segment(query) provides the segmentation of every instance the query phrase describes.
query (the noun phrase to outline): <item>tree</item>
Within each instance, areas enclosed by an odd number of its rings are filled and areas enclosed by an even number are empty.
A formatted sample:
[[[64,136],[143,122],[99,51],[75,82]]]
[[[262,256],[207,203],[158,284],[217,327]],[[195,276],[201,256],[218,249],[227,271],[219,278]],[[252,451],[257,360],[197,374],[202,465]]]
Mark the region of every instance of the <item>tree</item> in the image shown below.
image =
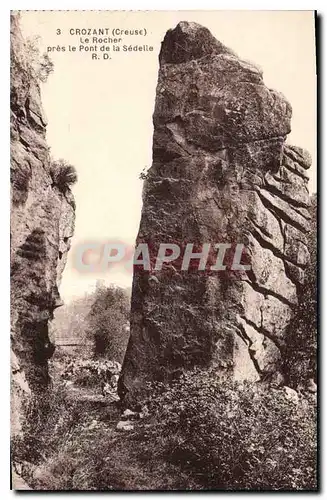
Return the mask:
[[[78,297],[71,302],[60,307],[55,311],[54,320],[52,323],[52,327],[54,338],[58,341],[69,339],[82,344],[87,340],[87,336],[88,322],[87,317],[90,311],[94,298],[94,294],[86,294],[82,297]]]
[[[95,298],[88,317],[88,328],[89,334],[94,341],[94,352],[97,357],[106,356],[115,361],[122,362],[126,349],[129,336],[129,316],[130,306],[129,295],[124,289],[113,286],[106,287],[103,285],[98,287],[95,293]]]

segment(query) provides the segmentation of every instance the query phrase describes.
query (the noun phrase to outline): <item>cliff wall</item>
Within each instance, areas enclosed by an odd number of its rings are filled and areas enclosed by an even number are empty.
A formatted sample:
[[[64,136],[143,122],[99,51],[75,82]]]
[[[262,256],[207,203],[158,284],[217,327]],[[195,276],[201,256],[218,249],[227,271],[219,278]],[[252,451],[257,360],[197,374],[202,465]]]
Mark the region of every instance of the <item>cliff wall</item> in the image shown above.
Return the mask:
[[[54,350],[48,335],[48,323],[52,319],[54,309],[62,304],[58,289],[74,229],[75,207],[73,196],[68,186],[64,188],[55,184],[51,172],[51,164],[48,146],[46,142],[46,120],[41,102],[39,81],[30,61],[26,45],[19,27],[19,15],[11,15],[11,216],[11,306],[12,390],[12,435],[21,433],[22,404],[31,394],[45,391],[49,382],[48,361]]]

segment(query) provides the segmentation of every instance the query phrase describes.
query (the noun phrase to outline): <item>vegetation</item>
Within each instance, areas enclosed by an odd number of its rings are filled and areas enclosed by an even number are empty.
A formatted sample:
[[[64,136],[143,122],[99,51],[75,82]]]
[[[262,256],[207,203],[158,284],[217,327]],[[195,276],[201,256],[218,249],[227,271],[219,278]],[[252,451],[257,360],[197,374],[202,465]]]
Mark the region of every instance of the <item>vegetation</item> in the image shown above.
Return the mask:
[[[62,320],[67,319],[67,325],[57,323],[57,328],[66,328],[67,334],[79,335],[83,339],[93,339],[95,358],[86,360],[75,359],[68,355],[62,356],[60,373],[56,364],[53,391],[42,399],[41,409],[32,405],[28,408],[24,439],[14,441],[12,450],[15,461],[23,465],[22,475],[33,489],[60,490],[165,490],[317,491],[317,446],[316,395],[308,391],[305,383],[297,384],[300,379],[315,378],[316,335],[316,224],[314,199],[313,204],[313,227],[308,239],[312,259],[303,288],[294,333],[290,336],[288,364],[289,380],[298,388],[297,392],[288,387],[270,388],[260,384],[236,383],[220,379],[214,371],[202,370],[189,371],[169,384],[149,383],[144,398],[136,409],[132,430],[124,431],[116,429],[122,415],[118,402],[109,403],[105,396],[103,401],[82,401],[76,391],[71,395],[67,381],[77,388],[90,388],[95,392],[109,384],[111,391],[115,391],[119,368],[126,347],[128,335],[129,297],[125,290],[114,287],[98,286],[95,293],[71,304],[70,314],[65,313]]]
[[[117,362],[109,360],[79,359],[77,360],[71,359],[66,365],[61,375],[62,379],[83,387],[88,387],[97,388],[102,390],[106,387],[108,392],[112,393],[115,396],[117,396],[117,388],[118,376],[122,366]]]
[[[106,356],[121,363],[125,353],[129,336],[129,321],[130,301],[127,292],[121,288],[112,286],[108,287],[103,286],[97,288],[95,295],[95,299],[92,305],[87,319],[89,324],[88,330],[90,336],[94,342],[94,351],[96,356]]]
[[[94,294],[89,293],[81,297],[79,297],[55,310],[54,320],[52,324],[54,335],[58,340],[68,338],[76,339],[78,341],[83,342],[87,340],[87,330],[88,326],[87,317],[94,299]]]
[[[12,190],[13,202],[16,205],[25,203],[27,199],[28,195],[28,189],[30,180],[32,176],[31,169],[25,164],[19,165],[16,161],[11,162],[10,175],[11,186]]]
[[[86,343],[93,343],[93,352],[96,357],[103,357],[121,363],[126,349],[129,335],[130,290],[112,286],[107,287],[99,282],[96,289],[92,294],[87,294],[83,297],[76,299],[69,304],[58,309],[55,314],[55,319],[53,323],[54,335],[57,339],[63,339],[67,338],[73,340],[82,345]]]
[[[116,406],[89,411],[66,404],[58,410],[57,402],[52,406],[49,423],[38,434],[38,449],[43,456],[33,475],[33,487],[37,489],[121,490],[212,489],[237,490],[314,490],[316,486],[315,470],[316,464],[315,403],[313,395],[300,394],[297,400],[290,398],[284,389],[265,390],[258,385],[242,385],[222,384],[213,373],[194,371],[169,386],[154,384],[148,387],[151,395],[144,403],[148,409],[143,418],[135,422],[134,430],[125,433],[115,429],[120,414]],[[53,422],[51,415],[57,414],[58,423]]]
[[[317,361],[317,196],[316,194],[311,197],[311,228],[308,237],[308,248],[310,255],[310,263],[306,271],[305,276],[304,284],[300,292],[300,299],[296,317],[290,332],[288,347],[288,353],[287,370],[289,375],[290,383],[295,386],[300,383],[304,384],[311,378],[316,381],[317,375],[317,369],[316,365]]]
[[[52,160],[50,167],[50,174],[52,178],[53,183],[60,191],[64,193],[73,185],[77,182],[77,173],[75,167],[64,160],[60,159],[56,161]]]
[[[39,46],[40,37],[38,36],[27,38],[25,44],[25,50],[27,61],[32,71],[34,77],[39,81],[43,83],[47,82],[48,76],[54,71],[54,65],[47,53],[41,54]]]
[[[162,385],[162,393],[151,399],[148,406],[152,417],[152,425],[145,430],[144,443],[150,443],[149,456],[158,456],[181,468],[182,473],[193,479],[199,489],[221,489],[288,490],[315,489],[315,477],[316,449],[315,401],[313,397],[300,395],[298,400],[290,399],[285,389],[267,389],[256,384],[234,385],[218,380],[215,373],[195,372],[187,375],[167,389]]]
[[[22,463],[29,462],[30,467],[26,468],[25,475],[27,481],[31,479],[30,475],[35,466],[45,460],[47,456],[58,452],[65,441],[76,425],[81,415],[76,402],[68,400],[65,393],[65,389],[63,384],[58,383],[50,390],[43,392],[41,396],[39,394],[29,401],[25,409],[25,414],[24,437],[15,439],[12,444],[12,454],[13,462],[18,463]]]

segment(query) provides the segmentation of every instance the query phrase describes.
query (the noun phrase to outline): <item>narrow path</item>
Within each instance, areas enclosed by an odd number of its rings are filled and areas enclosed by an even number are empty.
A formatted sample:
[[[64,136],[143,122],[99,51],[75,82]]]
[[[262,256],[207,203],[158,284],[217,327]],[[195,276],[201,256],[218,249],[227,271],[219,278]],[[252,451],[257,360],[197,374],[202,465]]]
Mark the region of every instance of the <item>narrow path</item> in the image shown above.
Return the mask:
[[[91,388],[74,386],[75,385],[71,385],[66,387],[66,393],[68,399],[72,399],[77,401],[81,401],[99,403],[107,404],[119,401],[118,396],[114,396],[108,395],[104,396],[100,393]]]

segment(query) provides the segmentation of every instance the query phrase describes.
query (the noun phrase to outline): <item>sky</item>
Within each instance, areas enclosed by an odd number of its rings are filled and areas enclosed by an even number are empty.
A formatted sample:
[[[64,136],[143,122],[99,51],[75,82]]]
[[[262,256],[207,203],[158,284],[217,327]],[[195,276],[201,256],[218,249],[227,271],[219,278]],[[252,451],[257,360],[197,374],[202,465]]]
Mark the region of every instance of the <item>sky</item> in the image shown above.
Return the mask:
[[[49,54],[54,64],[54,71],[42,87],[42,101],[48,121],[47,140],[54,158],[63,158],[76,167],[79,180],[73,190],[77,206],[75,233],[59,292],[66,303],[93,290],[98,279],[124,287],[131,286],[133,274],[117,264],[104,274],[82,273],[73,266],[74,249],[84,242],[116,240],[133,246],[137,235],[142,205],[142,182],[138,174],[151,166],[153,125],[152,120],[158,71],[158,57],[161,42],[167,30],[176,26],[180,20],[195,21],[207,27],[217,39],[235,51],[242,58],[253,62],[262,67],[266,85],[283,93],[293,107],[292,130],[287,142],[306,148],[314,159],[310,172],[309,191],[316,191],[316,93],[314,19],[312,11],[144,11],[24,11],[21,17],[21,26],[25,37],[39,36],[40,50],[65,46],[65,51],[52,50]],[[92,60],[92,54],[78,48],[82,43],[76,29],[106,28],[124,30],[146,29],[146,36],[123,35],[123,43],[153,46],[153,51],[110,53],[111,59]],[[77,52],[69,52],[68,45],[77,45]]]

